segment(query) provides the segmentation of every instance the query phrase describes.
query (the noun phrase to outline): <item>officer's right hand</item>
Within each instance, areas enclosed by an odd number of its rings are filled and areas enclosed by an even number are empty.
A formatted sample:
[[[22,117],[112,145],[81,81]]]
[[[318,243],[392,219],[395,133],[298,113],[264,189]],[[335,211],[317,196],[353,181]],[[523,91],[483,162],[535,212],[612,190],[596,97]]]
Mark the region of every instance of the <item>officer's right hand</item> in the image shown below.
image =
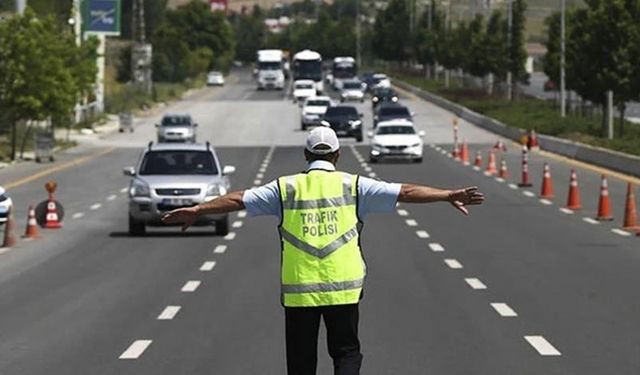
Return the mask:
[[[162,222],[169,224],[182,223],[182,231],[186,231],[195,221],[197,217],[197,207],[188,207],[186,208],[182,208],[176,209],[166,213],[162,218]]]

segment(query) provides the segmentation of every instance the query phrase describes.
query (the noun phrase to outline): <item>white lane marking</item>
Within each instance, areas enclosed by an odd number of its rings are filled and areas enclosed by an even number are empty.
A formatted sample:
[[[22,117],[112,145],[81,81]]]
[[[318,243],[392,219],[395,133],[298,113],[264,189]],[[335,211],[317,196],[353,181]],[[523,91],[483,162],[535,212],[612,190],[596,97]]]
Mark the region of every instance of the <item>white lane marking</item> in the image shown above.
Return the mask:
[[[239,228],[243,226],[243,222],[239,220],[238,221],[234,221],[232,224],[232,227],[235,228]]]
[[[582,220],[590,224],[595,225],[599,224],[599,221],[596,220],[592,218],[588,217],[584,217]]]
[[[136,340],[120,355],[119,359],[136,359],[140,357],[144,352],[151,344],[153,340]]]
[[[90,207],[91,210],[96,210],[102,207],[102,204],[98,203],[96,203],[91,206]]]
[[[264,174],[262,173],[257,173],[256,178],[258,179],[262,179],[264,176]]]
[[[430,236],[428,232],[423,230],[418,230],[420,231],[416,231],[416,235],[420,238],[429,238]]]
[[[263,180],[257,179],[253,181],[253,183],[256,187],[257,186],[261,185],[262,181]]]
[[[264,163],[264,161],[261,165],[261,168],[266,170],[267,166],[268,168],[268,163]]]
[[[562,207],[564,208],[559,208],[559,210],[563,213],[570,215],[576,213],[572,210],[567,208]]]
[[[479,166],[475,166],[474,165],[473,170],[478,171],[482,170],[481,169]]]
[[[7,252],[13,249],[10,247],[3,247],[1,248],[0,249],[0,254],[6,253]]]
[[[205,261],[200,268],[200,272],[201,271],[205,272],[212,271],[216,264],[216,262],[214,261]]]
[[[182,292],[194,292],[197,290],[201,283],[201,281],[195,280],[189,280],[191,281],[187,281],[181,289]]]
[[[157,318],[157,320],[172,320],[177,314],[180,310],[182,306],[167,306],[161,313]]]
[[[542,356],[560,356],[561,354],[557,349],[542,336],[533,335],[535,336],[524,336],[525,340]]]
[[[365,168],[369,165],[365,162],[361,162],[361,164],[360,164],[362,168]]]
[[[79,213],[75,213],[72,215],[72,219],[77,219],[82,218],[85,214],[82,212],[77,212]]]
[[[429,243],[429,245],[430,249],[434,252],[441,252],[445,251],[444,247],[441,244],[437,243]]]
[[[261,167],[260,169],[259,167],[259,171],[260,173],[264,173],[266,172],[266,168],[265,167]]]
[[[213,252],[217,254],[222,254],[226,252],[227,248],[227,246],[225,245],[217,245]]]
[[[375,178],[376,177],[376,173],[372,172],[367,175],[371,178]]]
[[[236,233],[234,232],[229,232],[226,236],[222,237],[226,240],[231,240],[235,239],[236,235]]]
[[[545,205],[552,205],[552,202],[549,200],[545,199],[541,199],[539,200],[540,202],[541,203]]]
[[[458,260],[454,259],[444,259],[445,264],[450,268],[453,269],[462,269],[463,267],[461,263]]]
[[[408,211],[403,209],[398,209],[397,212],[399,216],[408,216]]]
[[[490,304],[500,316],[505,317],[517,317],[518,315],[508,304],[504,303],[492,303]]]
[[[408,226],[410,226],[414,227],[418,225],[419,224],[415,221],[417,220],[410,219],[408,219],[405,221]]]
[[[522,192],[523,194],[524,195],[528,197],[533,197],[536,195],[533,192],[526,190]]]
[[[246,211],[239,211],[237,215],[238,218],[245,218],[247,214]]]
[[[472,289],[477,290],[482,290],[487,289],[487,286],[481,281],[477,278],[465,278],[465,281]]]
[[[127,187],[123,187],[125,188],[120,189],[120,193],[125,193],[130,189]]]
[[[621,229],[615,228],[610,230],[612,231],[612,232],[619,235],[624,236],[631,236],[631,233]]]
[[[367,172],[371,172],[372,170],[372,168],[368,166],[363,168],[365,169],[364,170]]]
[[[504,183],[505,181],[504,179],[500,177],[496,177],[495,180],[500,183]]]
[[[518,189],[518,186],[516,184],[511,183],[507,186],[511,189],[516,190]]]
[[[112,201],[116,199],[117,197],[117,195],[113,194],[112,194],[108,196],[107,199],[108,201]]]

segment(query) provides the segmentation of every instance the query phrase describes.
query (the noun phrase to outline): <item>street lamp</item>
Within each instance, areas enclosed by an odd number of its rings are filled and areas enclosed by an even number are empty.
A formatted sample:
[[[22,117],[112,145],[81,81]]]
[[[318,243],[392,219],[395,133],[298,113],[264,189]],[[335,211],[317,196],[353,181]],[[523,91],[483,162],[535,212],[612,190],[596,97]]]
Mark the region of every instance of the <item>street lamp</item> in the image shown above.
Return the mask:
[[[561,33],[560,72],[560,99],[561,117],[566,117],[566,77],[565,66],[566,62],[565,49],[565,32],[566,2],[565,0],[561,0]]]
[[[512,57],[512,39],[513,17],[513,11],[512,0],[507,0],[508,14],[508,33],[507,37],[508,61],[509,63],[507,75],[507,97],[510,102],[513,96],[512,70],[513,64]]]

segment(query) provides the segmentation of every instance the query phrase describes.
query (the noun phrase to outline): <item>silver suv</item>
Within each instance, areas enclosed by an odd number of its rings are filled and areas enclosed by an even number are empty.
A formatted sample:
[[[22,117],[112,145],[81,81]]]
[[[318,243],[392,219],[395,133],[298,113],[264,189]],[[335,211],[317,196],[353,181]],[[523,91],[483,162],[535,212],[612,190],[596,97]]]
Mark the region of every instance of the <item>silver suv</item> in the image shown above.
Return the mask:
[[[137,166],[124,168],[124,174],[132,177],[129,190],[129,234],[134,235],[145,235],[146,226],[158,226],[165,225],[160,221],[164,213],[176,208],[192,206],[211,200],[227,193],[230,187],[228,175],[235,173],[235,166],[222,166],[215,151],[208,142],[204,144],[149,144],[148,148],[141,154]],[[215,225],[216,234],[224,235],[228,234],[228,214],[201,216],[195,225]]]
[[[192,117],[187,114],[165,114],[160,123],[155,125],[157,128],[157,134],[158,142],[187,142],[196,143],[196,129],[198,124],[193,122]]]

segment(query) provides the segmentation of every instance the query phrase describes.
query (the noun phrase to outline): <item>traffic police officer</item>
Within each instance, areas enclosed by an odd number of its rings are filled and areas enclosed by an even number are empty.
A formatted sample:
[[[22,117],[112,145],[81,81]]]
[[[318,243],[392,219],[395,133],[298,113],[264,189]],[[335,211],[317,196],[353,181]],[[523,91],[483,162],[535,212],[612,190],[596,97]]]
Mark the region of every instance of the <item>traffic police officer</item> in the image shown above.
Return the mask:
[[[316,374],[318,331],[321,317],[326,325],[329,355],[333,358],[335,375],[358,375],[362,360],[358,337],[359,303],[366,273],[359,237],[362,221],[369,213],[392,211],[397,202],[426,203],[442,201],[449,202],[464,214],[468,214],[466,205],[482,204],[484,197],[475,187],[456,190],[444,190],[418,185],[389,183],[334,170],[340,154],[338,139],[334,131],[325,127],[312,129],[307,138],[305,156],[308,163],[305,172],[283,177],[257,188],[234,192],[194,207],[178,209],[167,213],[163,219],[167,223],[183,223],[183,231],[193,224],[198,215],[225,213],[245,209],[250,216],[273,215],[280,218],[279,230],[282,250],[281,299],[285,312],[287,367],[289,375],[312,375]]]

